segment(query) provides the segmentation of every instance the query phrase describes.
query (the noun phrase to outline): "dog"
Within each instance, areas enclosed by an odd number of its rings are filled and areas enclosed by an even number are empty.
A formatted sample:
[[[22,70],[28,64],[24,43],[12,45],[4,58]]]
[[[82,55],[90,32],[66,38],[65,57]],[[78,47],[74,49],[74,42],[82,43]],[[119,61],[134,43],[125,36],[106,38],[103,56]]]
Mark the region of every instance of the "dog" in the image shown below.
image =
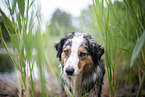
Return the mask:
[[[64,97],[72,97],[100,97],[101,95],[102,86],[103,82],[103,78],[105,71],[104,65],[103,61],[102,56],[105,50],[92,39],[91,35],[83,33],[76,32],[72,32],[70,33],[60,40],[60,42],[56,43],[55,46],[57,53],[57,57],[58,57],[60,62],[61,76],[61,81],[62,89],[61,96]]]

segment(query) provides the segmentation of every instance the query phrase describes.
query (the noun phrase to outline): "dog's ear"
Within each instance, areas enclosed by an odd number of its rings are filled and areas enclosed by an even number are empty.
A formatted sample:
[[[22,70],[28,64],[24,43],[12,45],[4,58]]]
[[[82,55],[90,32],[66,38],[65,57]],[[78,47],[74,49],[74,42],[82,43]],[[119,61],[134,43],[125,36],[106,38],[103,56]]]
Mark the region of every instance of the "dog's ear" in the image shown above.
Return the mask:
[[[90,53],[92,57],[94,64],[98,65],[97,64],[101,61],[101,58],[104,53],[104,48],[97,44],[98,43],[92,42],[90,44]]]
[[[55,46],[57,52],[57,56],[59,59],[60,61],[61,59],[61,54],[63,50],[63,46],[67,40],[68,38],[72,38],[74,36],[75,32],[72,32],[70,33],[60,40],[60,42],[56,43]]]
[[[94,46],[93,44],[94,48],[93,46],[94,49],[93,52],[96,53],[98,61],[100,61],[102,56],[104,53],[104,48],[99,45],[98,45],[96,42]],[[94,57],[95,57],[95,56],[94,55]]]
[[[61,55],[63,48],[63,46],[66,40],[66,38],[63,38],[59,41],[61,42],[56,43],[55,46],[57,52],[57,56],[59,59],[60,60],[61,59]]]
[[[104,53],[104,48],[99,45],[92,39],[90,35],[87,35],[88,46],[88,50],[92,58],[94,64],[97,65],[101,60],[101,58]]]

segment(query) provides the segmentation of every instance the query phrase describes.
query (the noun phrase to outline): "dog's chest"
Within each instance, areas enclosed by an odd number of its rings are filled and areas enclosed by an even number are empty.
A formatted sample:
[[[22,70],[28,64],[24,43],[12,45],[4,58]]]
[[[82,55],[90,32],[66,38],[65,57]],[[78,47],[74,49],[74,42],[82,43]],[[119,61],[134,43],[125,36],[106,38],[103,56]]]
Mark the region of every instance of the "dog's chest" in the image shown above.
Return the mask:
[[[83,89],[82,89],[82,78],[81,75],[80,76],[75,76],[74,78],[66,78],[66,77],[63,77],[63,79],[65,79],[65,85],[64,88],[67,95],[67,97],[72,97],[70,96],[70,93],[73,95],[73,97],[81,97],[82,96],[82,91]],[[71,92],[69,93],[69,92]],[[67,88],[68,87],[68,88]]]
[[[65,87],[65,92],[66,90],[67,97],[71,97],[70,93],[74,96],[72,97],[98,97],[97,94],[98,89],[96,88],[95,88],[90,92],[89,93],[87,96],[84,96],[89,92],[87,91],[86,90],[87,87],[86,86],[81,83],[83,83],[82,80],[82,76],[80,75],[78,76],[74,77],[76,78],[71,79],[67,79],[65,78],[66,79],[66,83],[64,87]],[[67,87],[69,88],[66,88]]]

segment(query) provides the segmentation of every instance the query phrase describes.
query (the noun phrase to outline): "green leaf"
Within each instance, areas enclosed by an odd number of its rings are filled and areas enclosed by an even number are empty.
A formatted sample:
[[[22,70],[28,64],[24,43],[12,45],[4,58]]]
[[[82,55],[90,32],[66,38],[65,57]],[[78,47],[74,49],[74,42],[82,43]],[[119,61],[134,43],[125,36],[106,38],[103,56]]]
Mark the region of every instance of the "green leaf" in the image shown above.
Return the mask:
[[[35,0],[33,0],[30,5],[29,8],[32,6]]]
[[[14,26],[10,20],[1,9],[0,7],[0,12],[2,15],[4,21],[12,33],[16,33],[15,32]]]
[[[71,97],[73,97],[72,93],[70,92],[68,86],[66,84],[66,89],[68,90]]]
[[[17,17],[16,15],[18,24],[19,32],[21,32],[22,27],[21,20],[20,13],[17,13]]]
[[[145,29],[143,33],[141,36],[138,41],[137,41],[135,46],[133,52],[130,64],[130,69],[132,67],[135,61],[143,46],[145,42]]]
[[[140,97],[142,95],[140,95],[142,91],[143,85],[144,87],[145,77],[145,71],[144,71],[141,82],[140,83],[139,88],[137,94],[137,96],[135,97]]]
[[[97,9],[97,4],[96,6],[94,1],[93,0],[93,5],[95,9],[97,21],[98,21],[98,25],[99,25],[102,36],[103,36],[103,31],[104,33],[103,27],[100,16],[99,11]],[[98,2],[97,0],[96,2]]]
[[[7,53],[8,57],[9,55],[15,67],[18,67],[16,69],[20,70],[21,71],[19,67],[12,54],[9,50],[6,44],[2,35],[1,26],[0,24],[0,29],[1,41],[3,44],[3,45],[5,48],[7,52],[6,55]]]
[[[24,16],[25,8],[25,0],[17,0],[18,3],[18,7],[22,17]]]
[[[5,26],[5,27],[10,37],[11,38],[14,45],[17,49],[18,51],[18,48],[17,43],[15,39],[12,35],[8,29],[6,25]]]
[[[13,2],[11,12],[11,17],[13,15],[16,7],[16,0],[13,0]]]

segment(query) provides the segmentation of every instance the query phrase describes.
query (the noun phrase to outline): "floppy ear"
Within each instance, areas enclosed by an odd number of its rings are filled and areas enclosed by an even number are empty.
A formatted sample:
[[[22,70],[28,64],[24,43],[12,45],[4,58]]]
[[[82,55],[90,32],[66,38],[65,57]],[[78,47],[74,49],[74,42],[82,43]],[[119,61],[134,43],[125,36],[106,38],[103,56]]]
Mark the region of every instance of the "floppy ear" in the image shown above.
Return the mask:
[[[72,32],[70,33],[60,40],[61,41],[57,43],[56,42],[55,47],[57,51],[57,56],[59,59],[60,61],[61,59],[61,54],[63,50],[63,45],[64,45],[68,38],[72,38],[74,36],[75,32]]]
[[[90,35],[89,36],[88,38],[87,36],[88,46],[88,50],[92,58],[94,65],[98,65],[98,64],[101,60],[101,58],[104,53],[104,48],[99,45],[92,39]]]
[[[101,58],[104,53],[104,48],[99,45],[96,43],[91,43],[90,46],[90,52],[92,53],[90,53],[92,57],[94,64],[97,65],[101,60]]]
[[[60,61],[61,59],[61,55],[64,43],[65,43],[66,39],[67,38],[63,38],[59,41],[61,42],[56,43],[55,46],[57,52],[57,56],[59,59]]]
[[[104,53],[104,48],[97,44],[95,44],[96,48],[95,46],[97,52],[95,53],[97,53],[98,61],[100,61],[102,56]]]

